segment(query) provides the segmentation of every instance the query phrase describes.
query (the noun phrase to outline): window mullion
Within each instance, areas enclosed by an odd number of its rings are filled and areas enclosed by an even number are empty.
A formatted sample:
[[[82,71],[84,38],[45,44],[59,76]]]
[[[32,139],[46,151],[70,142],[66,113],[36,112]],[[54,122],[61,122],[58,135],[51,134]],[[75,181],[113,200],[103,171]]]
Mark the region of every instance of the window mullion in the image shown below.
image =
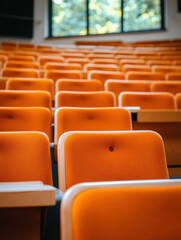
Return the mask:
[[[123,23],[124,25],[124,20],[123,19],[124,15],[123,8],[124,10],[123,4],[124,6],[124,0],[121,0],[121,32],[124,32]]]
[[[86,8],[87,13],[86,11],[87,19],[87,35],[89,35],[89,0],[86,0],[87,10]]]

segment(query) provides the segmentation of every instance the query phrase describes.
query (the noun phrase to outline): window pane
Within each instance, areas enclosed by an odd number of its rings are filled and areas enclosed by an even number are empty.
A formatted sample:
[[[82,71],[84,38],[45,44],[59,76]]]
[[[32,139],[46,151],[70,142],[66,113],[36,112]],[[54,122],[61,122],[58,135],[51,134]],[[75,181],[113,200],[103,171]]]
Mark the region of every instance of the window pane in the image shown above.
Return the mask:
[[[89,0],[89,34],[102,34],[107,33],[120,32],[121,30],[121,1],[119,0]]]
[[[123,28],[125,32],[130,31],[148,30],[155,29],[161,29],[161,5],[160,0],[124,0],[123,11],[124,11],[123,20],[124,18]]]
[[[69,36],[82,35],[86,35],[87,33],[87,29],[86,4],[86,0],[52,0],[52,33],[53,37],[60,36]]]

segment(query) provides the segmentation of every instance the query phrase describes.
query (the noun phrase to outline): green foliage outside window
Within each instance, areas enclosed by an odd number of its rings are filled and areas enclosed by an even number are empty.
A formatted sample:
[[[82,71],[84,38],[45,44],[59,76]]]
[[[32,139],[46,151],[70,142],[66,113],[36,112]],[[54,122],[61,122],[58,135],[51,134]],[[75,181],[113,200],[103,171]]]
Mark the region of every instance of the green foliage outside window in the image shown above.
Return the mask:
[[[161,0],[50,0],[52,5],[52,17],[51,21],[52,27],[52,31],[51,35],[54,37],[65,36],[72,36],[97,34],[114,33],[134,31],[149,30],[155,30],[163,28],[162,23],[161,4]]]

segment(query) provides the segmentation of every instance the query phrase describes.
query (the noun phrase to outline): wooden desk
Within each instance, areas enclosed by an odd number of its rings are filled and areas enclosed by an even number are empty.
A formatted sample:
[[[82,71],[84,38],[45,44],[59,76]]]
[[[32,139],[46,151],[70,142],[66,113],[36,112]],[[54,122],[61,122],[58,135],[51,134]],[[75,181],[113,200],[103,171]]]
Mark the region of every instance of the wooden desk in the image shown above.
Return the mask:
[[[177,110],[160,111],[156,110],[155,111],[145,110],[141,110],[134,113],[132,113],[133,123],[133,129],[136,130],[152,130],[158,132],[162,137],[164,142],[169,173],[171,177],[176,176],[181,176],[181,111]]]
[[[41,207],[56,205],[55,188],[51,186],[45,185],[40,182],[27,182],[25,183],[0,183],[0,240],[12,239],[16,239],[21,240],[21,239],[32,240],[36,240],[40,239],[41,233]]]

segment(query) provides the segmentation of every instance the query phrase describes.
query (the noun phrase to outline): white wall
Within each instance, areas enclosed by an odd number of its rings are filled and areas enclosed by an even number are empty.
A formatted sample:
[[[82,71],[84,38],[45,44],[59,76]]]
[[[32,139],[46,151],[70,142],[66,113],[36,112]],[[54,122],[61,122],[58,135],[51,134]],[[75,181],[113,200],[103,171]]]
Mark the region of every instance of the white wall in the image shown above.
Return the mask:
[[[155,32],[150,32],[130,33],[114,34],[101,36],[86,36],[65,38],[53,39],[45,39],[48,35],[48,0],[34,0],[34,36],[32,39],[16,38],[0,38],[0,41],[7,40],[11,41],[24,42],[32,42],[36,44],[42,43],[49,44],[74,44],[75,41],[80,40],[78,41],[85,40],[104,40],[102,41],[110,40],[108,41],[115,40],[119,40],[127,42],[137,41],[150,40],[172,39],[177,38],[181,38],[181,13],[178,13],[177,4],[177,0],[165,0],[165,24],[167,30]]]

